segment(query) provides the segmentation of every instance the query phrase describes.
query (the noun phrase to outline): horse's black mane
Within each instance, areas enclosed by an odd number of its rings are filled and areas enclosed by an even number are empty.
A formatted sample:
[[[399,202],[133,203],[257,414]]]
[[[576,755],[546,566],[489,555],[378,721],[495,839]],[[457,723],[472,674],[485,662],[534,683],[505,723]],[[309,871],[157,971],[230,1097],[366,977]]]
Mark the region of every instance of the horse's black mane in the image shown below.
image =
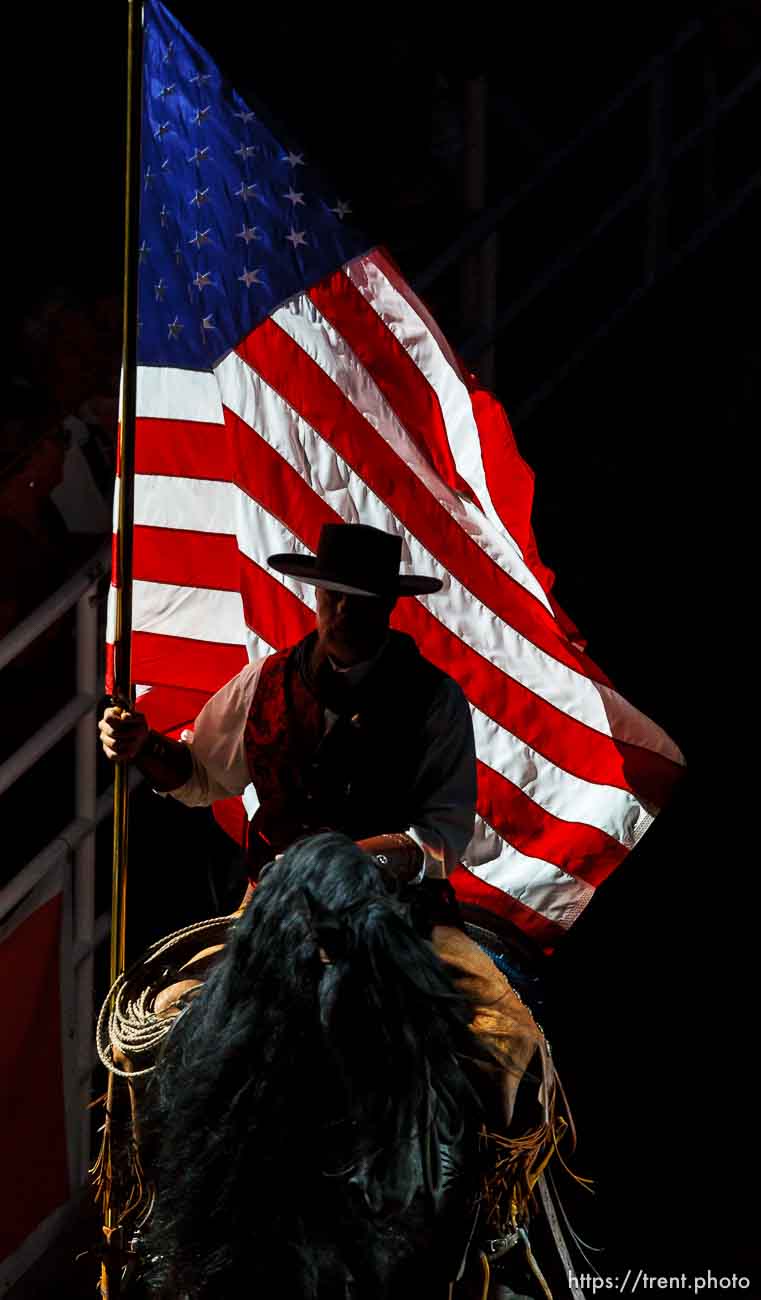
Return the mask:
[[[200,1296],[375,1297],[410,1294],[431,1207],[445,1180],[446,1151],[478,1126],[479,1104],[472,1080],[487,1058],[469,1030],[470,1008],[425,941],[412,929],[405,904],[387,894],[373,862],[344,836],[326,833],[296,845],[268,872],[234,931],[223,960],[173,1028],[147,1098],[149,1130],[155,1134],[158,1197],[145,1253],[154,1260],[149,1280],[155,1294]]]

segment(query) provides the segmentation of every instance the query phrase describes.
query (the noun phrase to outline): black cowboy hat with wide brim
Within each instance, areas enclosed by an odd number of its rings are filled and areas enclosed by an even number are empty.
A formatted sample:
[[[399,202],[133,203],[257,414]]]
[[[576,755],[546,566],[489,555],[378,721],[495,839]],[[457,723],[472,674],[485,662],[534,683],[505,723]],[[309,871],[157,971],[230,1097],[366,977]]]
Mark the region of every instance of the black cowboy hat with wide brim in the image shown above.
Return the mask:
[[[386,598],[408,595],[431,594],[440,590],[443,584],[439,579],[412,574],[399,575],[402,547],[401,538],[367,525],[357,524],[325,524],[321,529],[316,556],[289,552],[268,557],[268,564],[277,571],[297,578],[308,584],[356,595]]]

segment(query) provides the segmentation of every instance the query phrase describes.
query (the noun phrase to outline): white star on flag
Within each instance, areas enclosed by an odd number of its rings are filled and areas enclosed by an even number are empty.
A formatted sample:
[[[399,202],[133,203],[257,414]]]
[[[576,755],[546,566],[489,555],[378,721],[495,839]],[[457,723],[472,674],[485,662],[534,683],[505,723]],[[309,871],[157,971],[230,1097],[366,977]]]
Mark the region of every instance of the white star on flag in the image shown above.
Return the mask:
[[[243,239],[247,244],[253,240],[257,240],[261,238],[261,235],[258,227],[254,226],[249,227],[244,224],[244,225],[241,231],[236,233],[235,237]]]
[[[337,199],[335,208],[328,209],[337,215],[342,221],[344,216],[351,213],[352,209],[348,203]]]

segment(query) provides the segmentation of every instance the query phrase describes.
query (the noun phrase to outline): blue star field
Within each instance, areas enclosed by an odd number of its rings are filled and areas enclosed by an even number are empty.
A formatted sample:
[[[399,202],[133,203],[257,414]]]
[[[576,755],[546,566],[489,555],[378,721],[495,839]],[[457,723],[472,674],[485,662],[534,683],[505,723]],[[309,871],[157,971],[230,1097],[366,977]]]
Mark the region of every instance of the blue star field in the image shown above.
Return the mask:
[[[262,108],[246,100],[225,79],[216,64],[158,0],[147,0],[145,7],[139,268],[138,363],[207,371],[277,307],[371,247],[370,239],[350,223],[351,207],[345,195],[332,194],[304,154],[277,139]]]

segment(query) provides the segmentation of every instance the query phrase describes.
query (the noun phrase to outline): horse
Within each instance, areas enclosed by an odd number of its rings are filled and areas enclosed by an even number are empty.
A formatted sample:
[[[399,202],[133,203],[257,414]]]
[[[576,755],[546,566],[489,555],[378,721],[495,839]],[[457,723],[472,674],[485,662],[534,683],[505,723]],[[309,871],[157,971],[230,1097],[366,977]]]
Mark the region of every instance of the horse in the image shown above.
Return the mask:
[[[242,1295],[321,1300],[438,1300],[487,1294],[471,1268],[475,1248],[478,1279],[488,1275],[483,1236],[504,1252],[524,1234],[528,1196],[556,1139],[553,1081],[530,1015],[518,1000],[511,1003],[515,1032],[500,1041],[491,1007],[478,1007],[473,985],[478,976],[455,931],[426,924],[414,886],[391,890],[372,859],[345,836],[329,832],[295,844],[264,872],[248,906],[230,921],[227,941],[210,949],[211,969],[163,970],[165,988],[152,998],[161,1042],[136,1109],[140,1152],[155,1191],[142,1233],[140,1273],[148,1295],[213,1300]]]

